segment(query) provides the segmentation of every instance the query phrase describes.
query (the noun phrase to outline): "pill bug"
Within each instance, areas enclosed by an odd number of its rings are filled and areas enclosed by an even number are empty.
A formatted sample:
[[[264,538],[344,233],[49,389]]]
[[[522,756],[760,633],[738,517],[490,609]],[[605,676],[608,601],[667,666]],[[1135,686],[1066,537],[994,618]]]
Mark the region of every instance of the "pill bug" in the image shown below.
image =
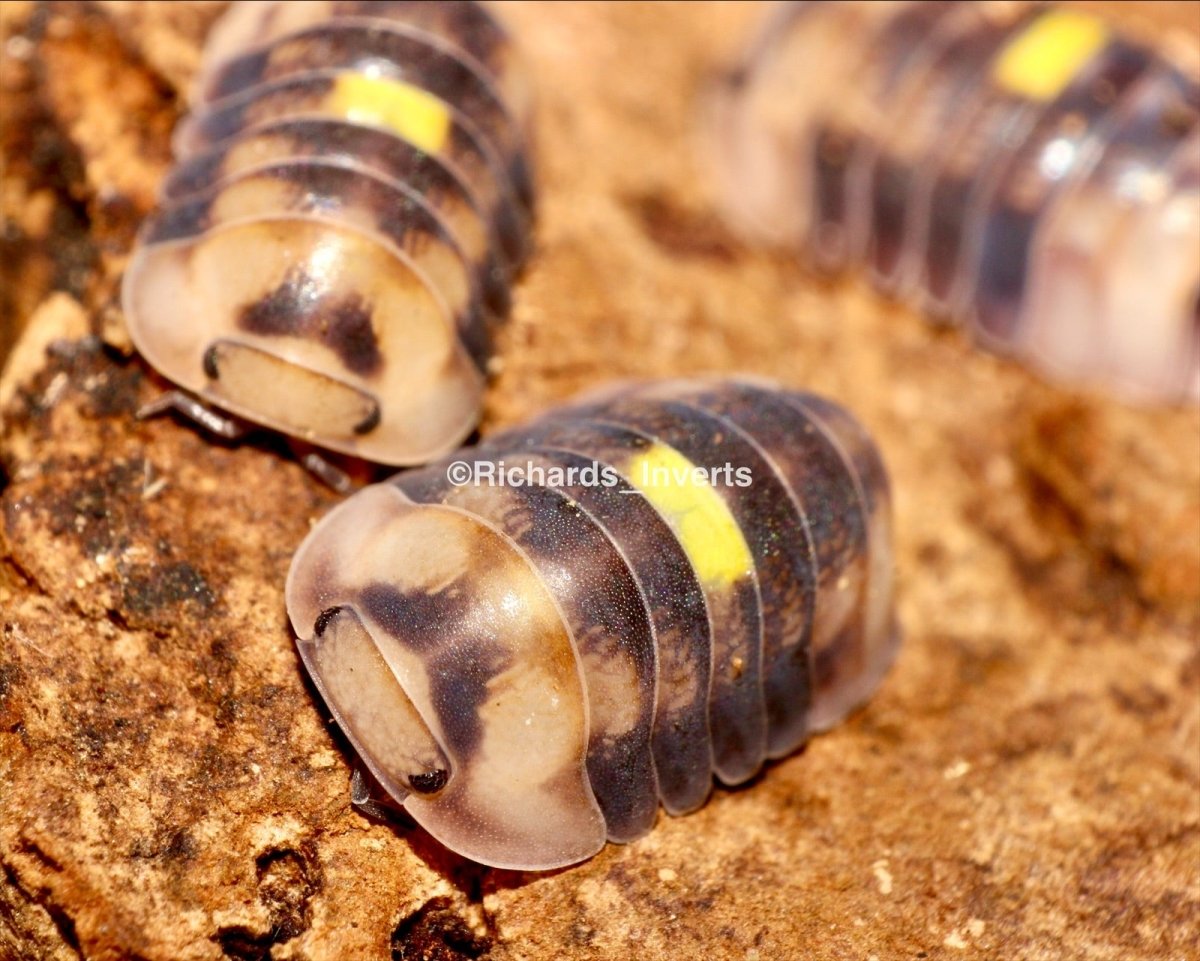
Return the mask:
[[[891,507],[887,475],[874,444],[845,410],[822,398],[750,382],[699,379],[628,385],[576,402],[438,462],[359,491],[323,517],[299,548],[289,573],[285,595],[300,654],[321,696],[378,785],[444,845],[485,865],[546,870],[590,857],[608,840],[631,841],[651,829],[660,802],[670,814],[688,813],[706,801],[714,774],[730,786],[750,779],[765,762],[796,750],[811,732],[827,729],[871,694],[894,657],[898,638],[892,603]]]
[[[865,265],[876,285],[941,320],[963,325],[985,346],[1021,357],[1055,378],[1101,384],[1140,400],[1200,399],[1200,89],[1195,72],[1127,39],[1087,12],[1031,4],[839,2],[784,4],[711,97],[708,133],[721,200],[730,218],[751,237],[797,247],[817,269],[836,271],[854,263]]]
[[[528,253],[534,194],[527,147],[530,94],[506,32],[486,8],[474,2],[272,2],[237,3],[213,29],[198,80],[193,109],[174,134],[176,161],[161,190],[160,207],[144,226],[123,280],[123,305],[133,343],[150,364],[184,390],[165,399],[202,416],[190,397],[232,415],[339,452],[394,466],[422,462],[455,448],[477,421],[493,333],[509,307],[510,285]]]

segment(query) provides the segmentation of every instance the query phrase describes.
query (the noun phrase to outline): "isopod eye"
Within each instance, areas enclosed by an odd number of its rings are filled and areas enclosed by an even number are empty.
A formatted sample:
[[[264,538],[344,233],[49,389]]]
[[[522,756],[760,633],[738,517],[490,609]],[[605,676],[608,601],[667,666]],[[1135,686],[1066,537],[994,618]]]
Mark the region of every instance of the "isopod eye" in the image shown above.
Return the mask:
[[[339,606],[335,606],[322,611],[314,623],[314,637],[318,638],[323,636],[329,623],[336,618],[338,614],[342,612],[344,608]]]
[[[433,794],[441,790],[447,783],[450,773],[444,769],[437,769],[432,771],[420,774],[409,775],[409,783],[413,790],[422,794]]]
[[[299,641],[301,654],[318,687],[338,721],[380,784],[400,803],[412,791],[427,795],[441,790],[450,780],[450,763],[357,614],[348,607],[336,606],[323,610],[314,621],[312,639]]]

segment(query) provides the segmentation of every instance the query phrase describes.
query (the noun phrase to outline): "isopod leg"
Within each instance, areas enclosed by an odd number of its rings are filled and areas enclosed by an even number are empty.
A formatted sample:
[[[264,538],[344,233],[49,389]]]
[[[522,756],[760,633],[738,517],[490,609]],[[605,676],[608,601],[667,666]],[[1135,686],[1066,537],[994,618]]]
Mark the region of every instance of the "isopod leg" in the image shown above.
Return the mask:
[[[382,786],[370,774],[362,764],[356,764],[351,779],[351,802],[353,807],[366,817],[381,821],[392,821],[404,812],[404,806],[394,800]]]
[[[310,474],[337,493],[344,495],[351,493],[357,486],[350,474],[304,442],[296,441],[289,438],[288,446],[296,458]]]
[[[175,390],[164,393],[137,410],[136,417],[141,421],[169,412],[179,413],[211,433],[228,440],[240,440],[254,429],[253,425],[241,419],[225,413],[219,413],[202,401],[183,391]]]

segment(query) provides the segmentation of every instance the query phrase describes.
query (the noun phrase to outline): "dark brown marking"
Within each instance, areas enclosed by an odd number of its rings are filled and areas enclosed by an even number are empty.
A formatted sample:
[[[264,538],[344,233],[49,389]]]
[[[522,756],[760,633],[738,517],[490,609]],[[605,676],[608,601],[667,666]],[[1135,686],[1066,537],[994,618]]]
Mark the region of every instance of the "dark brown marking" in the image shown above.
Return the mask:
[[[475,751],[482,739],[481,711],[489,696],[488,684],[509,666],[509,659],[503,650],[483,637],[473,640],[468,657],[462,648],[445,644],[445,625],[461,622],[469,613],[470,591],[460,578],[444,589],[427,593],[419,590],[402,591],[387,583],[376,582],[363,588],[356,604],[366,618],[370,618],[405,647],[422,655],[427,662],[432,705],[439,718],[447,745],[460,757],[467,757]]]
[[[348,370],[361,376],[372,376],[382,367],[383,360],[372,324],[372,310],[358,294],[334,295],[325,291],[324,286],[301,268],[290,271],[276,289],[240,310],[237,320],[240,329],[263,336],[285,336],[306,337],[319,342],[333,351]]]
[[[389,634],[402,640],[406,646],[422,654],[435,650],[440,638],[442,618],[461,616],[465,610],[465,598],[451,596],[447,591],[428,593],[420,591],[403,592],[390,584],[380,581],[368,585],[361,590],[357,606],[365,617],[375,621]]]

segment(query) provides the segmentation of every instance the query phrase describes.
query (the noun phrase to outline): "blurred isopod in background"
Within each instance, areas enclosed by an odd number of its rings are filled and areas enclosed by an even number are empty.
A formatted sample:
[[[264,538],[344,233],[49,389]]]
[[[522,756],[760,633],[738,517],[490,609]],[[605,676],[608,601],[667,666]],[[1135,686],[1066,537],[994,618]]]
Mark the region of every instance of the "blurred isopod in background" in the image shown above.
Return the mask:
[[[862,264],[878,287],[941,321],[963,326],[986,347],[1021,358],[1053,378],[1101,385],[1133,400],[1156,401],[1200,400],[1200,85],[1194,68],[1123,36],[1110,25],[1083,10],[1030,4],[801,2],[779,6],[707,103],[708,137],[722,205],[729,219],[751,239],[801,249],[807,262],[824,272]]]

